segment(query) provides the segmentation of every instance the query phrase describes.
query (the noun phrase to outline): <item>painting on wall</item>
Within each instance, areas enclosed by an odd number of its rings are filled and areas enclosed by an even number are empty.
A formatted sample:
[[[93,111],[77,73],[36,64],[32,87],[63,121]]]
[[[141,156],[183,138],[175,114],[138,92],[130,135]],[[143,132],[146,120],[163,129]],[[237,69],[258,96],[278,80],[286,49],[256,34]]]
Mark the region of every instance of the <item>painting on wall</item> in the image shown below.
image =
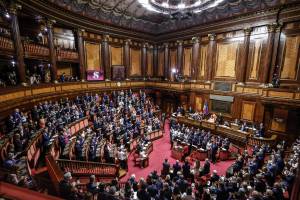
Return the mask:
[[[89,71],[92,70],[96,71],[100,71],[101,67],[101,56],[100,58],[101,52],[101,45],[98,43],[85,42],[85,47],[86,57],[85,55],[86,61],[86,65],[87,69],[85,70]]]
[[[131,57],[130,62],[131,62],[131,66],[130,75],[133,76],[141,76],[141,50],[139,49],[131,49],[130,53]]]
[[[120,65],[118,66],[119,65],[116,65],[112,66],[112,79],[118,81],[126,80],[125,79],[125,66]]]

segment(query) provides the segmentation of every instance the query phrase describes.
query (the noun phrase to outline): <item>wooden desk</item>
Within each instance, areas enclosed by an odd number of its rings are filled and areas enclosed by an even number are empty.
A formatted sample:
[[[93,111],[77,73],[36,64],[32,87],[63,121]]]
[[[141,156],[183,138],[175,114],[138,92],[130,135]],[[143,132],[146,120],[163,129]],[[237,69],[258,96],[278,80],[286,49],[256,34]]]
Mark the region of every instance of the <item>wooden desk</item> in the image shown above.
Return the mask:
[[[216,128],[216,124],[205,120],[203,120],[201,124],[202,126],[203,127],[211,130],[215,130]]]
[[[171,157],[177,160],[181,160],[184,154],[183,151],[183,147],[182,149],[180,148],[174,147],[172,148]]]
[[[232,129],[229,127],[225,127],[227,126],[219,125],[221,126],[217,126],[216,131],[220,133],[226,137],[230,139],[237,140],[235,141],[240,141],[244,143],[246,143],[247,139],[247,138],[249,135],[249,133],[237,130]]]
[[[271,147],[275,146],[277,137],[277,135],[273,135],[269,138],[265,138],[253,136],[249,137],[247,144],[251,146],[255,146],[255,145],[259,146],[264,145],[270,145]]]

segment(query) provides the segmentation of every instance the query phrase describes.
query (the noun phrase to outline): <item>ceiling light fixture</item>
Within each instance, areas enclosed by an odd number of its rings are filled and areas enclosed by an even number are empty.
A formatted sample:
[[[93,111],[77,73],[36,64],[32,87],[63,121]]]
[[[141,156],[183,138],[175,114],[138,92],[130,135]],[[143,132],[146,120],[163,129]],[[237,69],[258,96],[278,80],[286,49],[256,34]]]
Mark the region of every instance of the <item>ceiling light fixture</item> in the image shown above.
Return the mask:
[[[171,18],[184,18],[192,16],[193,13],[198,13],[202,11],[216,6],[225,0],[193,0],[195,1],[187,0],[138,0],[139,3],[145,8],[150,11],[157,12],[162,14],[166,14],[172,16]],[[182,16],[177,17],[179,12]],[[175,17],[173,16],[176,15]]]

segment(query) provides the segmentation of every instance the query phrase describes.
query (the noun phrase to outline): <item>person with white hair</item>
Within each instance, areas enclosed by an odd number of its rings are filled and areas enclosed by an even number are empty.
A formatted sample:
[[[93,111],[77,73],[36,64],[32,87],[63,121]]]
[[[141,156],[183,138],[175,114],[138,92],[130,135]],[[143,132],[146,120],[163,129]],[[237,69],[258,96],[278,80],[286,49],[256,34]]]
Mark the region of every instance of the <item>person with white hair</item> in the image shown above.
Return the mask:
[[[72,176],[70,172],[66,172],[64,175],[63,179],[59,184],[59,188],[60,196],[64,198],[65,199],[69,199],[70,195],[72,191],[72,186],[71,179],[72,181]]]

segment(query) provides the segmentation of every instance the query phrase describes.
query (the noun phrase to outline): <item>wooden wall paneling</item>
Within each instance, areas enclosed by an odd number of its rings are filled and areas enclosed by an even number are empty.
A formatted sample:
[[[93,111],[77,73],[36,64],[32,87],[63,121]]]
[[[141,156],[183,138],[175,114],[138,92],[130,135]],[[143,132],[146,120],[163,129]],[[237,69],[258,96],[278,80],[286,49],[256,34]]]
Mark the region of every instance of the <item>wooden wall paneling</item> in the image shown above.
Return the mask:
[[[148,77],[152,77],[153,75],[153,48],[149,48],[147,52],[147,75]]]
[[[215,74],[215,78],[228,79],[235,79],[236,77],[236,69],[237,59],[239,52],[239,43],[237,42],[221,42],[217,44],[216,61]]]
[[[141,49],[139,49],[131,48],[130,51],[130,58],[131,56],[130,62],[131,64],[130,75],[134,77],[138,77],[142,75],[141,72]]]
[[[279,64],[278,66],[279,60],[279,55],[278,57],[280,50],[280,46],[281,42],[280,41],[282,25],[280,24],[278,24],[276,28],[274,38],[273,51],[272,55],[271,66],[269,78],[269,82],[271,83],[274,75],[276,73],[277,76],[280,72],[279,71]]]
[[[288,110],[286,109],[278,108],[274,108],[273,116],[271,124],[271,130],[281,132],[285,132],[286,130],[287,121],[288,117]]]
[[[284,42],[284,48],[282,58],[281,68],[280,73],[280,78],[281,80],[285,80],[296,81],[299,70],[299,66],[300,64],[299,60],[300,58],[299,54],[300,50],[299,51],[300,43],[300,32],[299,35],[296,35],[286,36]]]
[[[248,82],[252,82],[256,83],[261,82],[262,78],[262,74],[264,69],[265,60],[267,49],[268,31],[266,26],[261,26],[263,27],[257,27],[253,28],[251,34],[250,39],[249,50],[247,68],[247,74],[246,81]]]
[[[191,106],[194,111],[195,109],[195,101],[196,93],[194,92],[190,92],[189,95],[189,106]]]
[[[207,59],[207,54],[208,46],[206,45],[201,45],[200,48],[199,64],[198,69],[199,69],[198,80],[203,80],[205,77],[206,65],[207,67],[206,63]]]
[[[101,45],[98,43],[91,42],[85,41],[85,57],[87,70],[98,70],[98,72],[101,68]]]
[[[183,75],[189,77],[191,76],[191,72],[192,56],[192,48],[190,47],[186,47],[185,49],[184,47],[183,60],[184,61],[183,64],[184,62],[183,67]]]
[[[247,64],[249,51],[250,37],[252,29],[253,28],[248,28],[244,29],[244,39],[240,54],[240,64],[238,65],[237,72],[237,78],[238,82],[243,83],[245,82],[246,78],[247,68]]]
[[[265,107],[260,100],[257,99],[256,102],[255,116],[254,121],[259,123],[264,122],[265,112]]]
[[[266,49],[266,55],[264,58],[264,63],[262,69],[262,73],[260,73],[260,79],[262,83],[267,83],[269,82],[269,78],[272,66],[271,67],[272,61],[273,50],[274,44],[275,33],[277,26],[277,24],[271,24],[267,26],[268,30],[267,44]]]
[[[164,68],[165,64],[164,66],[164,51],[163,49],[159,49],[158,58],[158,76],[164,76],[164,70],[165,72]]]
[[[241,107],[243,99],[241,97],[237,96],[236,97],[235,95],[234,100],[232,104],[231,115],[232,119],[240,119],[241,117],[241,113],[242,107]]]
[[[198,95],[196,95],[195,100],[195,110],[198,112],[202,112],[203,108],[203,101],[202,96]]]
[[[121,46],[110,45],[110,54],[111,66],[116,65],[123,65],[123,47]]]
[[[249,45],[249,49],[247,67],[248,71],[247,80],[250,81],[258,81],[259,75],[259,71],[261,64],[262,53],[263,43],[263,39],[252,39]]]
[[[242,104],[241,119],[248,121],[254,121],[255,113],[256,102],[244,101],[243,100]]]

